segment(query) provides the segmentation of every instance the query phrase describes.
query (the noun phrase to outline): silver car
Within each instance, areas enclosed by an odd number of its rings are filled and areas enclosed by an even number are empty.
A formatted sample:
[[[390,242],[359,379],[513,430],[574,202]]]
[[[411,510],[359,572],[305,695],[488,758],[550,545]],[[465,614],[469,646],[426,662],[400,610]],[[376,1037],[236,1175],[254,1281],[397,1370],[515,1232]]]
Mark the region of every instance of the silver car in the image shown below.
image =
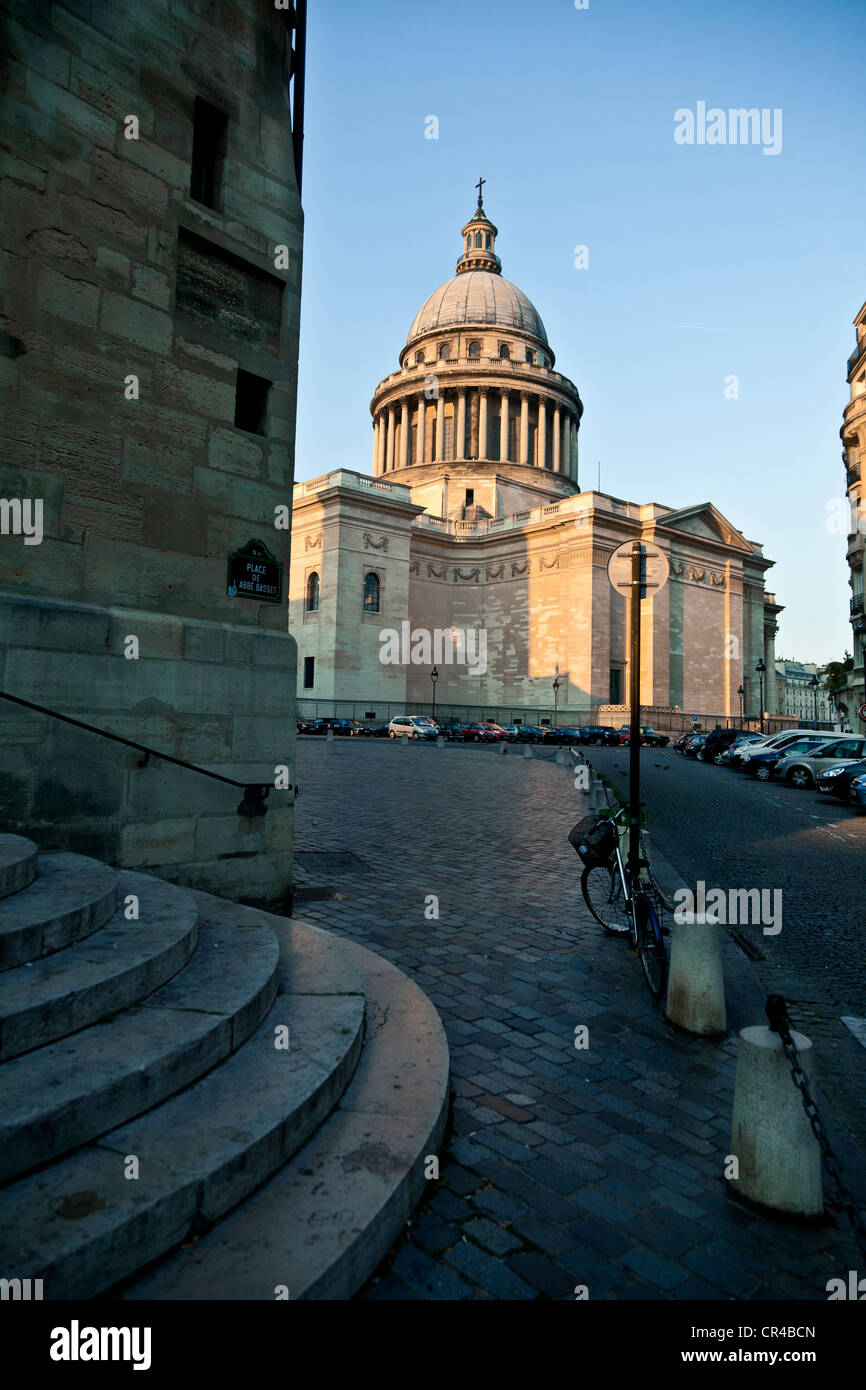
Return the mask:
[[[438,726],[434,724],[431,718],[426,716],[397,716],[390,721],[388,733],[389,739],[396,739],[406,734],[410,740],[435,739],[438,732]]]
[[[815,785],[818,773],[837,762],[848,762],[866,757],[866,737],[831,737],[811,752],[802,752],[782,757],[773,770],[774,777],[795,787],[808,788]]]

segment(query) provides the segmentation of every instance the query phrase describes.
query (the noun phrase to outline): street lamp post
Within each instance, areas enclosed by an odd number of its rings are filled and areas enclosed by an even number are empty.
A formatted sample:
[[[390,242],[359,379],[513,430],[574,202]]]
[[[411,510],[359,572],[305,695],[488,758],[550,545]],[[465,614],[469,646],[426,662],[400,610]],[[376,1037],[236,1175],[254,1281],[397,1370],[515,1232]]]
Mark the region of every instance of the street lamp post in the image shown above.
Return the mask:
[[[553,683],[554,703],[554,728],[557,727],[558,721],[558,694],[560,687],[558,680],[555,676]]]
[[[439,677],[439,673],[437,667],[434,665],[431,672],[432,694],[432,719],[435,724],[436,707],[435,703],[436,697],[436,683]]]
[[[817,676],[813,675],[809,684],[813,694],[814,722],[814,726],[817,731],[818,725],[818,698],[819,682]]]
[[[764,729],[764,718],[763,705],[764,701],[763,692],[763,685],[764,675],[767,668],[762,658],[756,664],[755,669],[759,677],[759,699],[760,707],[759,711],[761,732],[763,733]]]
[[[741,729],[742,731],[744,716],[744,700],[745,690],[742,684],[737,688],[737,693],[739,698],[740,720]]]

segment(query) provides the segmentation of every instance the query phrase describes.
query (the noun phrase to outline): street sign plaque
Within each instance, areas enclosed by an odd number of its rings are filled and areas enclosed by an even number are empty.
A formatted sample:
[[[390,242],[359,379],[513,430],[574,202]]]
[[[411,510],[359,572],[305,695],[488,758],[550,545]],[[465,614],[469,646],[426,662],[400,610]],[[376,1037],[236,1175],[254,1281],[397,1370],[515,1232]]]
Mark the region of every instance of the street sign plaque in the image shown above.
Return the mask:
[[[282,563],[277,560],[263,542],[253,538],[244,546],[227,556],[227,580],[226,591],[228,596],[249,598],[264,602],[281,603]]]
[[[659,546],[650,541],[641,541],[641,572],[640,597],[644,598],[659,591],[667,582],[669,575],[669,567],[667,558]],[[632,557],[634,542],[628,540],[616,548],[609,557],[608,566],[608,577],[615,590],[627,596],[632,590]]]

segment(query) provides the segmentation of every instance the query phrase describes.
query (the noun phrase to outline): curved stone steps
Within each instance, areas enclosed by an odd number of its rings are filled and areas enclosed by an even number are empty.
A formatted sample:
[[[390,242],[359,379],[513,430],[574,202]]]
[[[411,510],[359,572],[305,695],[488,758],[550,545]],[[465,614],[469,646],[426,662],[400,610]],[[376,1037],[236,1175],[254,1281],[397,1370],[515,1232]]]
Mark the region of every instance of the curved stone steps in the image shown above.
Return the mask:
[[[362,1043],[363,999],[358,995],[314,997],[278,995],[267,1019],[239,1051],[191,1087],[136,1120],[0,1191],[0,1268],[39,1270],[46,1300],[93,1297],[132,1274],[224,1214],[250,1194],[299,1148],[333,1108],[354,1070]],[[287,1051],[275,1048],[275,1028],[289,1027],[291,1044]],[[128,1177],[133,1159],[138,1161],[138,1177]]]
[[[99,931],[84,941],[29,964],[23,964],[0,975],[0,1062],[71,1034],[146,997],[176,974],[186,963],[195,948],[197,936],[197,905],[191,892],[144,874],[122,871],[117,874],[119,903],[131,894],[139,899],[139,920],[127,921],[122,905]]]
[[[11,834],[0,834],[0,900],[25,888],[32,882],[36,874],[38,849],[35,843],[23,837]]]
[[[337,1108],[303,1148],[255,1194],[190,1247],[177,1250],[118,1294],[122,1299],[219,1300],[275,1300],[277,1288],[286,1288],[290,1299],[348,1299],[358,1290],[393,1244],[425,1187],[425,1159],[439,1152],[447,1119],[450,1054],[438,1011],[418,986],[387,961],[357,944],[341,939],[340,946],[361,976],[367,1002],[366,1036],[361,1061]]]
[[[6,1182],[86,1143],[154,1107],[192,1083],[237,1050],[262,1023],[276,995],[279,949],[273,933],[265,923],[236,924],[233,904],[226,903],[199,928],[198,945],[188,964],[171,981],[141,1003],[69,1037],[7,1061],[0,1074],[4,1101],[0,1124],[0,1182]]]
[[[98,861],[76,853],[39,854],[36,876],[29,886],[0,901],[0,973],[65,948],[95,932],[109,920],[117,907],[117,877],[115,871]]]

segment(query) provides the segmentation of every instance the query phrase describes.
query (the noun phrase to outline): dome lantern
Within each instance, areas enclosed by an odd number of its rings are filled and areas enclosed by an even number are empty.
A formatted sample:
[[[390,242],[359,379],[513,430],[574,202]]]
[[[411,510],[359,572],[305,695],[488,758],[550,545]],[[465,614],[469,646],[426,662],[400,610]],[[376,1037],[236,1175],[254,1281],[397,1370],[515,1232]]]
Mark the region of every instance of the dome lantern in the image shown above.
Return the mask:
[[[501,275],[501,261],[495,253],[495,239],[498,231],[483,211],[482,191],[485,180],[479,177],[478,186],[478,203],[474,214],[462,229],[464,249],[456,267],[457,273],[480,270]]]

